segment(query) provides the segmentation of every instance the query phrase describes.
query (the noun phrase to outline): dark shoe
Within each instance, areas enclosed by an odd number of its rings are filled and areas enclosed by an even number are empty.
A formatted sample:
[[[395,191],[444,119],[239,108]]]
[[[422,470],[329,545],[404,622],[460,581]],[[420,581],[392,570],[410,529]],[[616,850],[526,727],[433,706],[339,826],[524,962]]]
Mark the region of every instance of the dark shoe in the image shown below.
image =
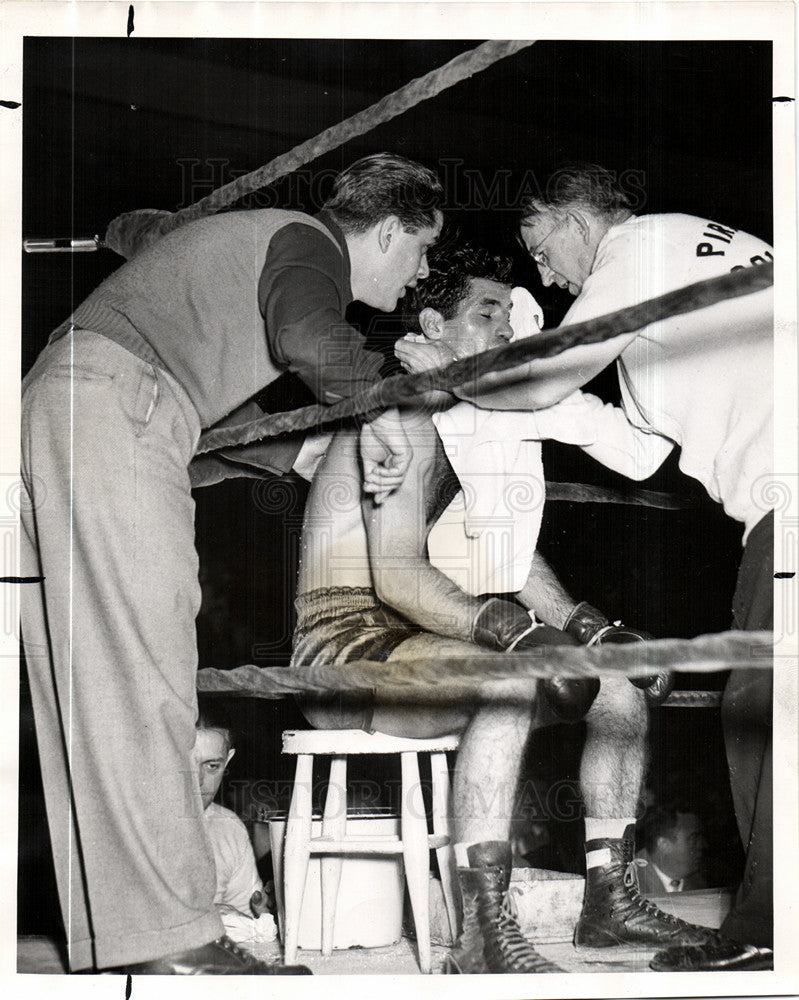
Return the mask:
[[[654,971],[671,972],[719,971],[752,971],[773,969],[773,951],[768,948],[761,948],[750,945],[740,944],[719,934],[714,934],[708,941],[700,945],[670,947],[656,954],[649,965]]]
[[[468,850],[469,869],[460,869],[462,882],[468,888],[464,900],[464,931],[451,956],[452,963],[461,962],[463,966],[470,966],[469,971],[505,974],[562,972],[562,970],[539,954],[521,933],[509,890],[512,860],[510,843],[506,841],[491,841],[470,846]],[[482,945],[481,957],[474,924],[475,912]],[[445,971],[462,972],[465,968],[450,968]]]
[[[574,942],[577,947],[592,948],[636,944],[653,946],[703,944],[714,932],[709,928],[693,925],[662,911],[653,903],[642,897],[638,890],[633,853],[634,847],[632,837],[622,839],[601,838],[586,843],[586,851],[607,851],[608,860],[604,865],[587,869],[585,894],[581,914],[575,930]]]
[[[118,970],[133,975],[141,974],[162,975],[312,975],[307,967],[299,965],[285,966],[267,964],[256,959],[250,953],[236,945],[230,938],[224,936],[219,939],[197,948],[149,961],[128,966]]]

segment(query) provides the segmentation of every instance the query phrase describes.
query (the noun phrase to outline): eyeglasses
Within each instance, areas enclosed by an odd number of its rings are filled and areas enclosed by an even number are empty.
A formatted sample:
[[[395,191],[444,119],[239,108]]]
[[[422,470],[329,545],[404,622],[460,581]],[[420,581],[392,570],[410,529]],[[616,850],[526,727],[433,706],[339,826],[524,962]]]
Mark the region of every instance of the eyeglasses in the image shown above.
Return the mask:
[[[559,219],[542,240],[536,246],[532,251],[529,251],[532,260],[538,265],[546,267],[550,267],[548,255],[542,249],[553,234],[565,221],[565,217]]]

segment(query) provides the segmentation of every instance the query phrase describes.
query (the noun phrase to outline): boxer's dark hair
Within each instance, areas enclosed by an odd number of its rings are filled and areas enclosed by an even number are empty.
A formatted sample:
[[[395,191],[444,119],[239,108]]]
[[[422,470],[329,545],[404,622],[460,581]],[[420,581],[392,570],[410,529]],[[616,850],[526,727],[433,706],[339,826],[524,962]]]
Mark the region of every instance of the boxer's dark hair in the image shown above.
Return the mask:
[[[508,257],[492,254],[482,247],[461,237],[455,229],[446,232],[428,252],[427,258],[430,274],[419,283],[404,305],[402,320],[407,331],[420,333],[419,315],[424,308],[434,308],[446,321],[454,317],[467,294],[472,279],[481,278],[509,285],[511,281],[512,260]]]
[[[383,152],[365,157],[352,164],[336,177],[332,191],[322,207],[330,212],[344,233],[355,234],[363,232],[390,215],[397,216],[406,230],[413,233],[422,228],[434,226],[443,201],[444,193],[440,180],[433,171],[416,162],[397,155]]]

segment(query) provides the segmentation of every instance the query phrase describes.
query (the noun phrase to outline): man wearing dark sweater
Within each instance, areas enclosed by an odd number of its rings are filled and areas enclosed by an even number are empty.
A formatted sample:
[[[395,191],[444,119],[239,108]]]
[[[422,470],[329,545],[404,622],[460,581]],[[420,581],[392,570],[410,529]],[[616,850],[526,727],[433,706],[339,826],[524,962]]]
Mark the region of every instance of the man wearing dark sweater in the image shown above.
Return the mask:
[[[190,763],[195,734],[196,615],[200,596],[189,468],[201,430],[231,415],[286,369],[296,372],[324,403],[344,397],[378,380],[380,362],[343,318],[346,307],[354,298],[387,312],[427,271],[425,254],[440,232],[442,190],[435,175],[412,161],[382,153],[359,161],[339,175],[323,212],[316,217],[274,210],[235,212],[195,221],[162,237],[115,272],[58,328],[23,383],[22,474],[29,501],[22,516],[22,572],[43,582],[26,590],[22,623],[59,894],[73,971],[112,968],[165,974],[231,974],[275,971],[242,954],[225,938],[214,905],[214,860],[202,820],[200,791]],[[389,490],[400,481],[411,459],[407,443],[388,412],[372,422],[375,456],[365,469],[374,489]],[[243,461],[282,474],[293,467],[302,442],[299,437],[252,448]]]

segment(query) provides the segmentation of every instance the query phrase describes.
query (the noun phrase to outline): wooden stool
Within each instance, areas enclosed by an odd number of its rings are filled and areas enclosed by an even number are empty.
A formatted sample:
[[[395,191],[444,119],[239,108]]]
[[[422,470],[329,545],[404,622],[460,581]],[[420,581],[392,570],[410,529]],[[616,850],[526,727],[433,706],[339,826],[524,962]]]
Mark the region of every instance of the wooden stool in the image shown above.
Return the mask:
[[[357,730],[284,731],[282,753],[297,755],[295,779],[287,821],[283,861],[284,940],[286,965],[296,963],[301,910],[310,855],[321,854],[322,955],[331,955],[336,902],[344,855],[402,855],[415,926],[421,972],[431,972],[428,881],[430,847],[436,849],[448,919],[453,939],[456,932],[455,885],[455,863],[450,824],[451,791],[445,752],[458,749],[459,736],[449,736],[436,739],[408,739]],[[400,754],[402,789],[400,837],[347,840],[347,754]],[[332,756],[320,837],[312,837],[312,791],[314,754]],[[432,835],[428,833],[417,758],[419,752],[430,753],[432,784]],[[280,858],[275,858],[275,884],[280,887]]]

